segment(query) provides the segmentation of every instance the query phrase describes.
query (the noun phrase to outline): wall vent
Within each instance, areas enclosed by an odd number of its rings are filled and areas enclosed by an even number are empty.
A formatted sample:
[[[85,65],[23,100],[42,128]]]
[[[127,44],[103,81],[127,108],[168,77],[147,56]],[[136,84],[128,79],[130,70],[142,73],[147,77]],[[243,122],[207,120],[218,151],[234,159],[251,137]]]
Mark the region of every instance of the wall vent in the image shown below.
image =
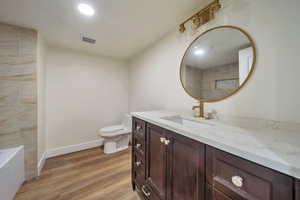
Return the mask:
[[[91,44],[95,44],[96,42],[96,40],[95,39],[84,36],[81,37],[81,38],[83,42],[90,43]]]

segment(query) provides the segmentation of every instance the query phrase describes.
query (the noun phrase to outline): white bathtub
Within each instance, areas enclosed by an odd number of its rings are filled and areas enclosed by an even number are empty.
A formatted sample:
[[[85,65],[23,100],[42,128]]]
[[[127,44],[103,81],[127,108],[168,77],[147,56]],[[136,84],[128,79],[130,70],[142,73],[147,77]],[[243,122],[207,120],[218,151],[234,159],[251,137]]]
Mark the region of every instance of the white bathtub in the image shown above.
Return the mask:
[[[21,146],[20,147],[8,149],[0,149],[0,200],[13,200],[14,197],[19,188],[24,181],[25,180],[24,173],[24,148],[25,147]]]

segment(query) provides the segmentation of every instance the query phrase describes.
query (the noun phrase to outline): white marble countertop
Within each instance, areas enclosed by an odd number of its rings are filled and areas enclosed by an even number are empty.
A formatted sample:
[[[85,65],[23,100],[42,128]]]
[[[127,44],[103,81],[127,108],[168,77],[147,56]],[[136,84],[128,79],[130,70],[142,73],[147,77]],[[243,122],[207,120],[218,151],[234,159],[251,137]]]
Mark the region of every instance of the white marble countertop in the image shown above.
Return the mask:
[[[160,118],[178,115],[181,114],[168,111],[150,111],[148,112],[136,112],[132,113],[133,116],[161,127],[201,142],[227,152],[267,167],[296,178],[300,179],[300,132],[297,125],[295,129],[292,124],[276,125],[272,124],[270,127],[270,122],[265,121],[264,123],[254,123],[249,120],[249,125],[245,127],[245,122],[240,126],[235,123],[235,125],[230,125],[230,123],[224,123],[218,120],[206,120],[205,123],[209,123],[214,126],[199,128],[189,127],[167,120]],[[265,123],[269,124],[269,126],[262,125]]]

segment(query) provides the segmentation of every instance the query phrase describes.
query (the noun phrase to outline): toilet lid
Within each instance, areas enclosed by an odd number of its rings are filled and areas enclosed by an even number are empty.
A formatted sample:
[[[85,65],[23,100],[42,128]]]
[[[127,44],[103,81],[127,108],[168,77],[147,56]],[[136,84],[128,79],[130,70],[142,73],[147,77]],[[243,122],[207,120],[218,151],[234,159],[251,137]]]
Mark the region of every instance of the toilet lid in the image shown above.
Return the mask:
[[[113,126],[107,127],[100,129],[100,132],[105,133],[110,133],[120,131],[126,129],[123,125],[117,125]]]

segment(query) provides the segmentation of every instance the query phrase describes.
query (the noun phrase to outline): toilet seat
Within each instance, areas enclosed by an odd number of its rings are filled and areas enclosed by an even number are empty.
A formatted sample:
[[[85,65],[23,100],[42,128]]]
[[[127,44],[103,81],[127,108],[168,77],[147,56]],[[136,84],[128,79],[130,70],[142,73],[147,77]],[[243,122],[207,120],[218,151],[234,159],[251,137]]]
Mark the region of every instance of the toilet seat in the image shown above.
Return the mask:
[[[100,135],[103,137],[113,137],[121,135],[127,134],[131,132],[132,131],[122,125],[116,125],[114,126],[107,127],[100,129]]]

